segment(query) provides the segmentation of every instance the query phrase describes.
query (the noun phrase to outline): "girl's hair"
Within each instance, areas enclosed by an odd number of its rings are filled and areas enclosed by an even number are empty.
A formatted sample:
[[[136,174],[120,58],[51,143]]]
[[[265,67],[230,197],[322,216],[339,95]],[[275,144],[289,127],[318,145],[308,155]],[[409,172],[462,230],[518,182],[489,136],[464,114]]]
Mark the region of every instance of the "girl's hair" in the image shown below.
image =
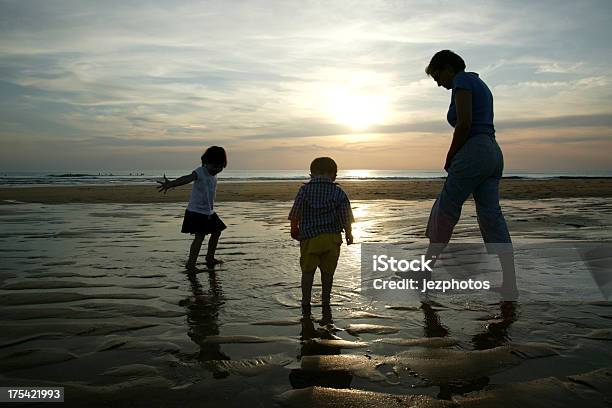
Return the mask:
[[[466,66],[464,60],[458,55],[452,51],[448,50],[443,50],[436,53],[432,58],[428,66],[426,67],[425,72],[430,76],[436,71],[444,70],[448,65],[457,73],[465,70]]]
[[[201,157],[202,164],[220,164],[225,168],[227,165],[227,157],[224,148],[217,146],[210,146],[204,153]]]

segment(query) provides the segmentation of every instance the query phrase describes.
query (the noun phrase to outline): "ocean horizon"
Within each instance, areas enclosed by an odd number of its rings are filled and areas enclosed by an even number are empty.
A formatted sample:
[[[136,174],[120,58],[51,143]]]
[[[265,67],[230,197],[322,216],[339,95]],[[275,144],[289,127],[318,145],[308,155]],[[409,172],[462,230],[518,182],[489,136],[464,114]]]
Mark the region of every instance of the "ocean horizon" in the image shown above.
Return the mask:
[[[127,185],[150,184],[162,179],[165,174],[168,178],[173,179],[191,173],[190,169],[168,170],[157,169],[155,170],[81,170],[21,172],[13,171],[0,171],[0,187],[46,186],[55,185]],[[337,181],[350,180],[386,180],[435,179],[444,178],[447,174],[442,170],[386,170],[355,169],[351,170],[339,170]],[[308,170],[246,170],[228,169],[219,174],[218,180],[228,182],[295,181],[308,180],[309,176]],[[612,177],[612,170],[604,171],[600,170],[586,171],[579,170],[567,171],[543,171],[509,170],[504,173],[504,178],[548,179],[561,178],[579,178],[600,177],[607,178]]]

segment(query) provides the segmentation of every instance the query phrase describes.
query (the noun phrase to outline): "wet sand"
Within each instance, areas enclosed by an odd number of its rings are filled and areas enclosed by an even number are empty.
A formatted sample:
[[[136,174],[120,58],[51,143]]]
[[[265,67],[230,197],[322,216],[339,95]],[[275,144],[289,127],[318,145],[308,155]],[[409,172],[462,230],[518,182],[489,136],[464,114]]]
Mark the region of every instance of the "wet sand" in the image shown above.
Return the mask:
[[[116,186],[68,186],[0,188],[0,202],[9,200],[50,204],[67,203],[117,203],[188,202],[191,186],[184,186],[171,190],[166,195],[158,193],[154,185],[142,185],[134,186],[118,185]],[[579,197],[612,197],[612,178],[578,178],[572,179],[533,180],[529,179],[504,179],[501,183],[501,199],[533,199]],[[340,184],[352,200],[390,199],[407,200],[435,198],[441,189],[444,180],[432,180],[384,181],[379,180],[343,181]],[[217,202],[232,201],[246,202],[272,200],[287,201],[293,199],[302,182],[282,182],[219,182],[217,192]]]
[[[299,247],[290,238],[286,218],[291,202],[220,202],[216,210],[228,226],[221,238],[217,256],[227,261],[213,272],[203,269],[189,276],[183,268],[191,237],[179,233],[185,203],[4,204],[0,208],[0,385],[64,386],[68,406],[342,406],[349,403],[355,407],[418,405],[425,407],[460,406],[468,407],[539,406],[606,406],[610,400],[612,355],[611,304],[595,290],[572,297],[573,275],[542,262],[525,265],[517,255],[519,286],[522,290],[519,302],[500,303],[494,293],[486,296],[443,296],[426,305],[407,301],[375,301],[360,292],[360,245],[343,246],[333,288],[331,311],[321,309],[317,274],[313,291],[313,319],[300,320]],[[542,242],[542,252],[552,240],[597,241],[609,239],[612,223],[612,205],[607,198],[580,198],[502,201],[514,242]],[[353,200],[356,242],[421,243],[431,200]],[[460,242],[480,239],[473,203],[467,202],[453,239]]]

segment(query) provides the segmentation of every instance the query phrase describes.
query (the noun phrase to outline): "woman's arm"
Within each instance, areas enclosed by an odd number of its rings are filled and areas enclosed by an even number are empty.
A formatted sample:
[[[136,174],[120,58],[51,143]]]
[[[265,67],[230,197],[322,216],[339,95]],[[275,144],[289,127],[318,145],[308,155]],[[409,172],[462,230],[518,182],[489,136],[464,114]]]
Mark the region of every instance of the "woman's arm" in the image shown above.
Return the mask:
[[[168,180],[164,174],[164,182],[158,181],[159,185],[157,191],[166,193],[168,189],[173,188],[190,183],[198,178],[194,170],[191,174],[180,177],[172,181]]]
[[[447,155],[444,169],[448,171],[452,160],[455,155],[467,141],[472,122],[472,92],[464,89],[458,89],[455,96],[455,104],[457,115],[457,122],[455,128],[454,127],[453,139]]]

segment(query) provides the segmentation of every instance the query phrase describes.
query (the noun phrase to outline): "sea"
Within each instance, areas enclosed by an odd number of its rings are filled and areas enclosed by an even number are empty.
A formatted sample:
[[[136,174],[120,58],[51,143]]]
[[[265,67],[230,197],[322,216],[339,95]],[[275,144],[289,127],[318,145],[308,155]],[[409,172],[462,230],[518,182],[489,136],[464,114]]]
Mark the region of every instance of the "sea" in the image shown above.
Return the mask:
[[[172,179],[191,173],[190,169],[169,170],[157,169],[158,170],[90,171],[48,171],[26,172],[0,171],[0,187],[48,186],[57,185],[118,185],[149,184],[161,179],[165,176]],[[430,179],[444,178],[447,174],[442,170],[387,170],[354,169],[339,171],[337,180],[391,180]],[[227,169],[218,175],[219,181],[234,182],[293,181],[308,180],[309,174],[307,170],[247,170]],[[541,179],[569,178],[612,177],[612,170],[604,171],[538,171],[510,170],[505,173],[504,178],[518,178]]]

